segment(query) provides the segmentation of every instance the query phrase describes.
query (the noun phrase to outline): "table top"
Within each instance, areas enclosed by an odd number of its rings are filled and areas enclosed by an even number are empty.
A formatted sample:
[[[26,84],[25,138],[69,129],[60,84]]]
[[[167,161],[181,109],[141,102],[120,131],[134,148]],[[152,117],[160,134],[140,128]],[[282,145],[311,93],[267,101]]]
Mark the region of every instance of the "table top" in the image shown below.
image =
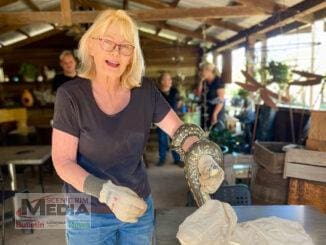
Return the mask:
[[[36,132],[35,127],[31,126],[23,128],[13,130],[9,132],[9,135],[22,135],[27,136],[28,134],[32,134]]]
[[[34,165],[42,164],[51,157],[51,146],[49,145],[29,145],[27,146],[8,146],[0,147],[0,164],[4,165],[6,164],[29,165]]]
[[[315,245],[319,245],[326,244],[326,215],[322,214],[316,209],[310,206],[296,205],[270,205],[266,206],[233,206],[238,218],[238,223],[260,218],[265,217],[274,216],[294,221],[300,222],[312,239]],[[180,243],[176,240],[176,235],[179,226],[184,220],[188,216],[197,209],[193,207],[175,207],[177,208],[161,209],[156,209],[156,229],[155,233],[157,245],[176,245]]]

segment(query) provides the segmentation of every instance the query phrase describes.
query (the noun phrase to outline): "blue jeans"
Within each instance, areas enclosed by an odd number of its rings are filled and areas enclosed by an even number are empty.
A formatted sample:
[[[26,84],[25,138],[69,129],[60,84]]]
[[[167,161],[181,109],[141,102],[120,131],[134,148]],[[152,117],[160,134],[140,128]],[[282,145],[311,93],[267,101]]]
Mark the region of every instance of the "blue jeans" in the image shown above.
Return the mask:
[[[169,139],[167,134],[159,128],[157,128],[158,137],[159,143],[159,158],[160,162],[164,162],[166,157],[166,152],[168,151],[169,147]],[[175,162],[178,161],[180,161],[180,157],[178,153],[173,150],[172,151],[172,155]]]
[[[148,206],[147,210],[143,216],[139,218],[137,223],[126,223],[119,220],[112,213],[106,214],[91,213],[91,229],[76,229],[66,228],[66,240],[68,245],[82,245],[86,244],[99,245],[117,245],[115,244],[124,245],[149,245],[152,243],[152,239],[154,228],[154,215],[153,200],[151,196],[149,196],[146,201]],[[66,217],[67,224],[77,218],[82,219],[84,214],[73,215],[68,213]]]

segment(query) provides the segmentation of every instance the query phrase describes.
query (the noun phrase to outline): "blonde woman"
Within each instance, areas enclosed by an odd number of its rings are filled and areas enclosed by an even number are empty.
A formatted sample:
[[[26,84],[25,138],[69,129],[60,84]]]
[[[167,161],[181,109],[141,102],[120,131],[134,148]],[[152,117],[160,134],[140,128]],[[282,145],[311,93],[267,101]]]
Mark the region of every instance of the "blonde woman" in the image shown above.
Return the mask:
[[[59,88],[57,92],[53,124],[52,155],[55,168],[58,174],[65,183],[64,188],[67,193],[78,192],[92,195],[91,212],[91,226],[87,229],[76,229],[72,223],[87,214],[67,212],[66,240],[68,244],[138,244],[145,245],[151,243],[153,228],[153,203],[144,164],[141,159],[145,144],[149,136],[150,127],[153,122],[171,137],[175,137],[186,128],[170,107],[156,87],[150,82],[142,79],[144,68],[144,63],[140,47],[137,27],[130,17],[122,10],[108,10],[101,13],[96,19],[94,23],[82,37],[79,46],[79,56],[81,64],[79,72],[80,77],[66,83]],[[198,141],[198,137],[188,135],[179,147],[186,152],[194,142]],[[204,174],[202,184],[208,188],[216,189],[217,180]],[[207,161],[207,168],[214,163]]]
[[[205,62],[200,66],[201,72],[201,78],[198,84],[197,91],[197,96],[202,97],[206,96],[206,103],[208,118],[202,117],[202,126],[206,126],[208,129],[211,125],[215,125],[219,120],[224,126],[225,115],[224,115],[225,85],[218,72],[216,67],[211,63]],[[202,115],[205,113],[202,111]]]

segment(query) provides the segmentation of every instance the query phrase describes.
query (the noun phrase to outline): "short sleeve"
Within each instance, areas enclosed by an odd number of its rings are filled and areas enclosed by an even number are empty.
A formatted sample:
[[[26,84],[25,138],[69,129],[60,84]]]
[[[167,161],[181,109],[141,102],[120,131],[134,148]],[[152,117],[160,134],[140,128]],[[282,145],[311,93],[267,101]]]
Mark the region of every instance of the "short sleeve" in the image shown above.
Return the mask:
[[[178,89],[176,87],[175,89],[175,98],[176,102],[177,102],[181,100],[181,97]]]
[[[171,107],[153,82],[149,82],[151,83],[151,88],[152,100],[154,107],[153,114],[153,118],[152,122],[155,123],[159,123],[167,114],[170,111]]]
[[[54,109],[53,128],[63,131],[74,136],[79,137],[79,132],[80,130],[78,120],[78,115],[77,111],[76,104],[74,104],[72,99],[71,96],[69,96],[68,92],[61,88],[59,88],[56,94],[55,106]]]
[[[225,88],[225,84],[221,77],[219,77],[218,80],[217,85],[217,89],[221,89]]]

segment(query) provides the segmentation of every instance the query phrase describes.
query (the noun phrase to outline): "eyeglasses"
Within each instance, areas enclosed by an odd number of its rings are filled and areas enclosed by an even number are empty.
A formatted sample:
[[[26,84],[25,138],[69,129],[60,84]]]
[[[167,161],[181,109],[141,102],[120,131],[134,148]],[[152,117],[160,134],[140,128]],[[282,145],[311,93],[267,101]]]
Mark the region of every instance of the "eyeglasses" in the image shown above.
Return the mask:
[[[125,56],[129,56],[133,53],[134,47],[133,45],[127,44],[118,44],[108,39],[100,38],[92,38],[92,39],[101,41],[100,42],[100,45],[102,49],[106,51],[111,52],[115,50],[116,46],[118,46],[119,53]]]

